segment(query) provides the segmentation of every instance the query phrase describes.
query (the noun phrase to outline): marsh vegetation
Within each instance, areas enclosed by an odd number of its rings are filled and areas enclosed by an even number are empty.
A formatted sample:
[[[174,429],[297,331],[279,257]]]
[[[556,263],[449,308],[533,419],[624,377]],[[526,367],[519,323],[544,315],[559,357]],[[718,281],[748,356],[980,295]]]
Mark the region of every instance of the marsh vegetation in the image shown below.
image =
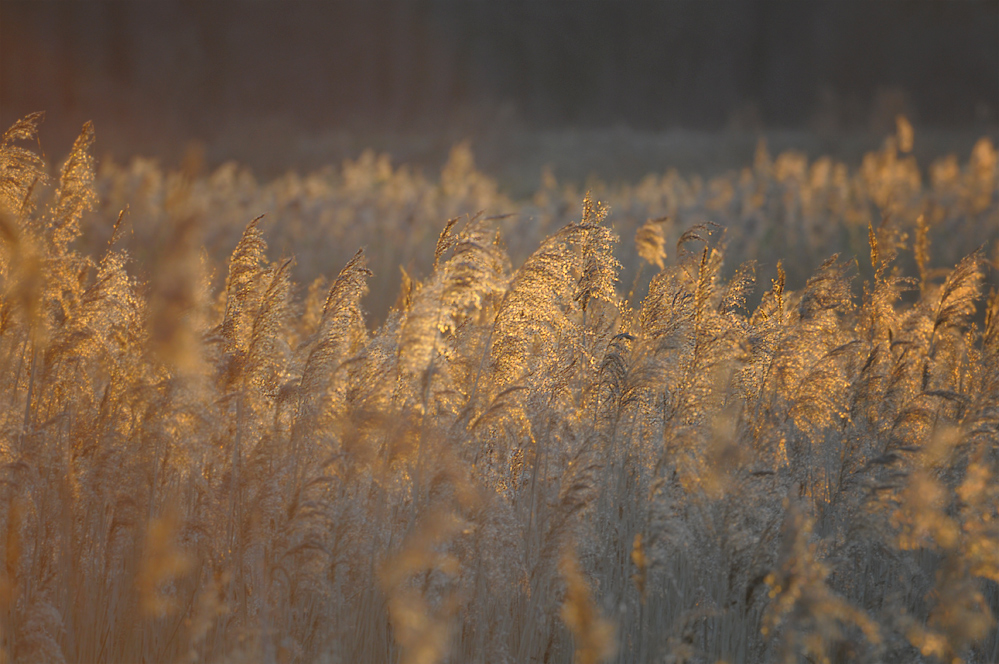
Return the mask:
[[[513,201],[474,167],[469,149],[458,146],[437,180],[370,153],[341,167],[262,183],[234,164],[208,174],[163,171],[151,161],[94,166],[94,129],[87,124],[59,172],[52,174],[35,149],[39,115],[16,122],[0,139],[0,598],[0,662],[841,662],[999,662],[995,615],[999,610],[999,191],[996,149],[983,138],[970,154],[917,166],[907,122],[858,168],[760,148],[754,165],[710,180],[670,173],[587,193],[549,177],[531,200]]]

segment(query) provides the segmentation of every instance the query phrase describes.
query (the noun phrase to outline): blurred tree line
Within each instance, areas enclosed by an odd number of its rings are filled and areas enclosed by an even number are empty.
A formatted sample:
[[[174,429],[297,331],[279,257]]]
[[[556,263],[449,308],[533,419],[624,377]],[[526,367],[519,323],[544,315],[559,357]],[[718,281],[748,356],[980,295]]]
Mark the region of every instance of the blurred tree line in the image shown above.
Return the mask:
[[[999,0],[949,2],[937,0],[819,0],[812,2],[761,0],[673,0],[666,2],[272,2],[254,1],[124,2],[28,2],[5,0],[0,5],[0,116],[5,127],[23,113],[45,108],[52,118],[68,118],[77,131],[79,118],[183,129],[196,135],[247,117],[289,117],[302,126],[431,129],[452,123],[512,121],[538,126],[625,124],[642,129],[807,126],[832,130],[862,127],[880,131],[901,110],[925,126],[961,126],[995,123],[999,109]]]

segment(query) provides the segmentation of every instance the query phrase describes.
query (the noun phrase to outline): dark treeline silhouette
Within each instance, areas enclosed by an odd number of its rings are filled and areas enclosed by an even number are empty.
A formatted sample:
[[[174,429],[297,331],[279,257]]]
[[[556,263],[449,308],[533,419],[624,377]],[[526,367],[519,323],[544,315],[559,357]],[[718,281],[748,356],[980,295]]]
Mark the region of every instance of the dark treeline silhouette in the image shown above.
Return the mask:
[[[642,129],[752,127],[884,128],[872,126],[904,111],[924,126],[959,127],[995,122],[999,108],[999,1],[871,1],[673,0],[666,2],[163,2],[26,2],[6,0],[0,6],[0,109],[5,126],[28,111],[47,109],[50,129],[64,118],[74,133],[82,119],[127,122],[204,137],[225,123],[248,118],[289,118],[304,128],[339,126],[376,128],[433,129],[456,123],[510,117],[536,127],[626,125]]]

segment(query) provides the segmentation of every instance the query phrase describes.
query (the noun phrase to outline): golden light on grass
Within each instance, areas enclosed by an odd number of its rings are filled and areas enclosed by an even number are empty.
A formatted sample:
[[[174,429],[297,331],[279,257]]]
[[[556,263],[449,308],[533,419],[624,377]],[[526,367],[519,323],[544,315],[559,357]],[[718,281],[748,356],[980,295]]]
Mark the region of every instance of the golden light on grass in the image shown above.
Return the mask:
[[[443,662],[850,661],[999,661],[994,617],[999,577],[999,496],[995,436],[999,387],[998,194],[996,149],[986,137],[963,160],[948,158],[923,171],[912,156],[913,127],[899,119],[897,134],[857,169],[796,153],[770,156],[762,144],[753,167],[707,180],[671,173],[622,187],[593,184],[600,200],[550,178],[531,201],[513,201],[475,167],[469,146],[457,147],[438,181],[370,154],[336,169],[260,183],[235,164],[204,175],[167,173],[148,160],[93,169],[93,128],[87,125],[54,183],[33,149],[39,115],[17,122],[0,140],[0,363],[0,660],[72,662]]]

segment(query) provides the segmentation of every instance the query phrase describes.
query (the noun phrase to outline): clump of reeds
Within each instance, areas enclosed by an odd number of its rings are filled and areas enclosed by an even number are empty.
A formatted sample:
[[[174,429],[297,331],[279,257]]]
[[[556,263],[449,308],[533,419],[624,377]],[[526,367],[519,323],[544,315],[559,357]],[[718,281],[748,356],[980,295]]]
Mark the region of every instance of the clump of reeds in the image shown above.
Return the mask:
[[[852,175],[834,164],[760,154],[753,169],[706,186],[671,175],[607,197],[644,219],[632,226],[590,195],[569,219],[552,190],[532,203],[544,218],[526,234],[520,218],[463,213],[470,203],[502,214],[511,205],[459,150],[437,184],[370,156],[334,172],[260,185],[233,166],[202,180],[167,175],[145,162],[95,175],[89,124],[55,179],[29,147],[41,117],[31,115],[0,138],[0,403],[0,661],[541,662],[997,661],[999,652],[994,615],[999,608],[999,305],[993,244],[939,267],[955,244],[938,251],[939,233],[971,228],[980,242],[996,241],[996,151],[983,141],[964,169],[941,164],[925,189],[912,159],[910,125]],[[302,289],[293,258],[273,259],[266,237],[316,239],[308,263],[327,250],[339,260],[334,269]],[[398,288],[377,327],[365,318],[365,298],[380,276],[380,297]],[[773,265],[760,240],[781,227],[789,260]],[[401,244],[428,251],[398,276]],[[804,266],[837,233],[840,253]],[[634,255],[618,246],[618,232],[636,231]],[[129,238],[160,238],[154,258]],[[220,242],[232,250],[225,266],[212,256]]]

